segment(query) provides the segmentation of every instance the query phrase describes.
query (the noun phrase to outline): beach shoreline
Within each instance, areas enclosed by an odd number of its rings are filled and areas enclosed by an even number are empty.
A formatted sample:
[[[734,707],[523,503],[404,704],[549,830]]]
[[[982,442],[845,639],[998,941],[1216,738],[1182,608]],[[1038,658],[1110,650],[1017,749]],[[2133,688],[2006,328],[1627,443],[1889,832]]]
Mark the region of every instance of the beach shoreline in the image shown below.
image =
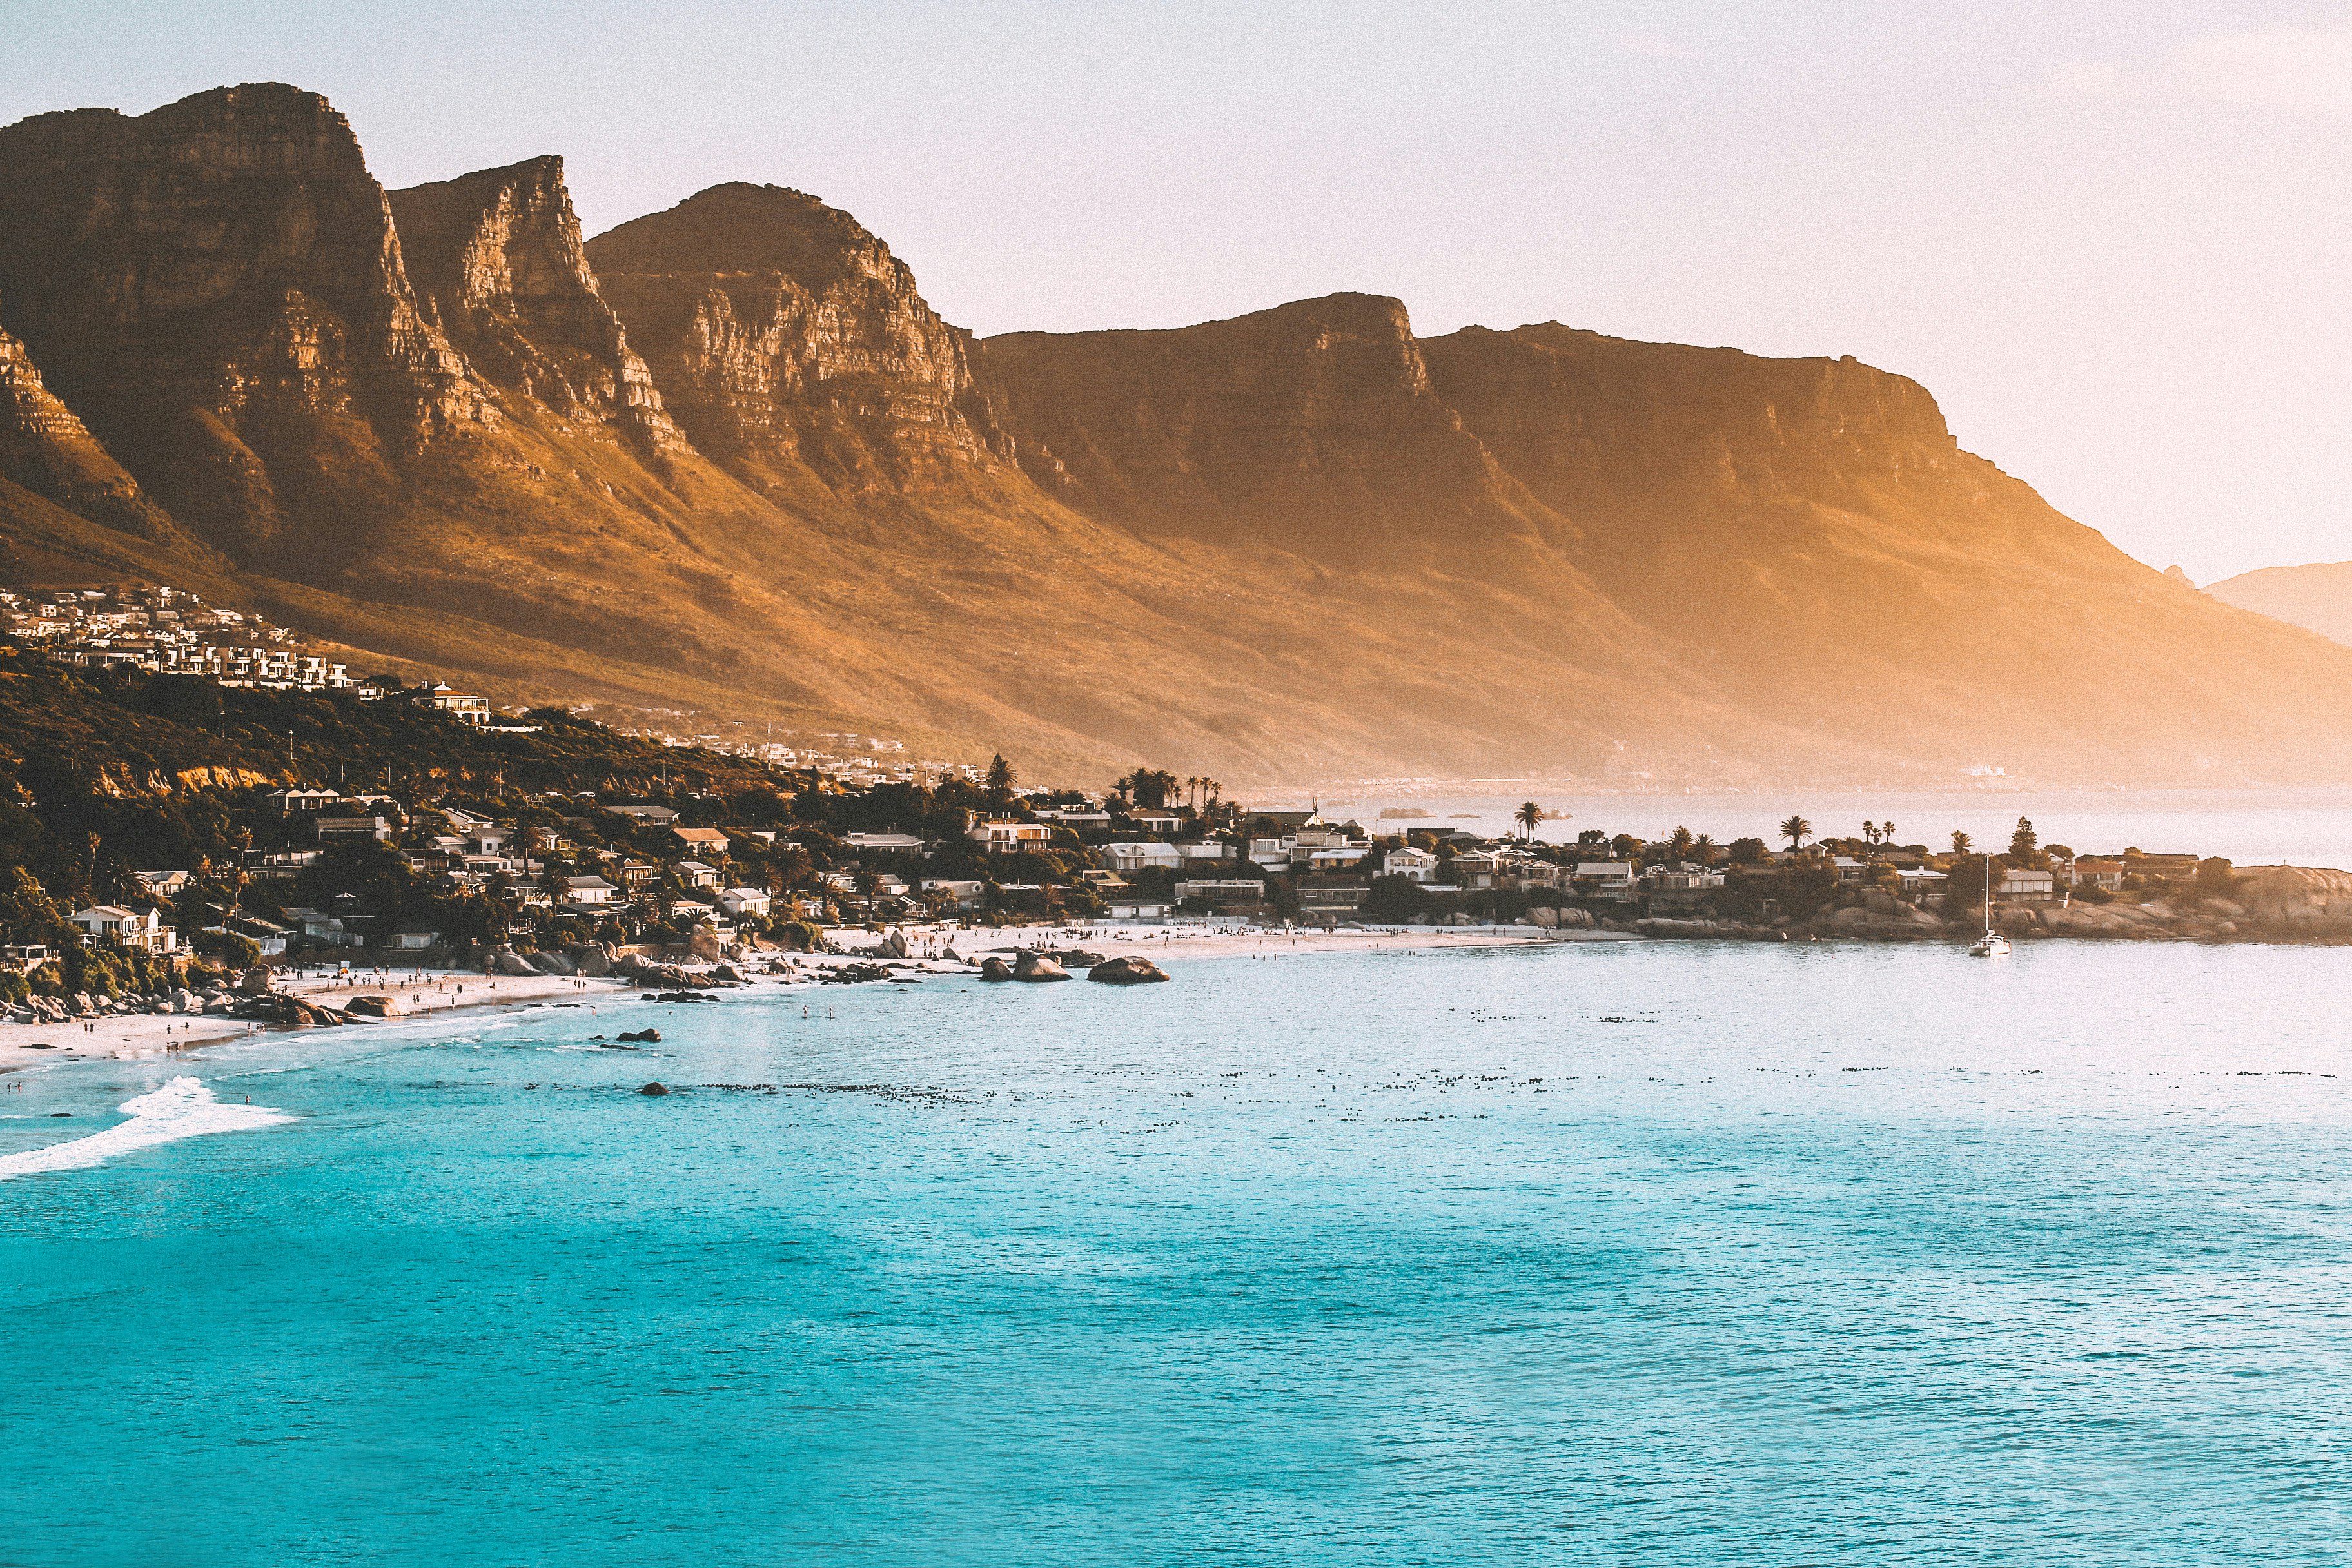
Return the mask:
[[[896,960],[870,946],[827,954],[767,951],[734,962],[750,984],[761,989],[827,984],[825,973],[853,964],[887,961],[929,974],[972,974],[980,959],[1041,946],[1089,948],[1109,957],[1134,955],[1162,963],[1254,955],[1367,951],[1381,948],[1455,949],[1576,941],[1639,941],[1624,933],[1534,933],[1505,928],[1413,928],[1287,931],[1265,928],[1104,926],[968,928],[940,924],[901,927],[914,957]],[[366,1029],[570,999],[635,1001],[647,985],[628,976],[484,976],[471,971],[397,970],[352,977],[285,971],[277,981],[277,991],[336,1011],[354,996],[392,996],[399,1010],[389,1018],[355,1020],[345,1027]],[[214,1015],[110,1014],[53,1024],[9,1025],[0,1036],[0,1075],[72,1060],[163,1058],[188,1050],[289,1031],[288,1026]],[[699,963],[684,967],[700,978],[719,965]],[[795,973],[773,975],[767,966],[788,962]],[[950,949],[966,963],[935,956]]]

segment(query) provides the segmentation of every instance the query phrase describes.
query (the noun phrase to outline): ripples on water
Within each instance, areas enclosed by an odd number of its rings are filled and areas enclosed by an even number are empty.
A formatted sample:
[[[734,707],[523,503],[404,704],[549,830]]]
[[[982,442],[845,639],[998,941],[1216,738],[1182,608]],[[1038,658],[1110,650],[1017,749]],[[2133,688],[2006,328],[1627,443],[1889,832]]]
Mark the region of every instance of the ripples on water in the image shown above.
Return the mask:
[[[287,1037],[189,1064],[65,1066],[0,1104],[0,1158],[123,1120],[111,1108],[184,1072],[298,1121],[130,1151],[108,1164],[1,1183],[0,1563],[2339,1563],[2347,1521],[2347,1057],[2339,950],[2064,944],[1988,966],[1947,950],[1643,945],[1191,963],[1165,987],[879,986],[697,1009],[548,1010],[447,1043],[406,1029]],[[586,1037],[654,1021],[668,1038],[637,1054],[592,1049]]]

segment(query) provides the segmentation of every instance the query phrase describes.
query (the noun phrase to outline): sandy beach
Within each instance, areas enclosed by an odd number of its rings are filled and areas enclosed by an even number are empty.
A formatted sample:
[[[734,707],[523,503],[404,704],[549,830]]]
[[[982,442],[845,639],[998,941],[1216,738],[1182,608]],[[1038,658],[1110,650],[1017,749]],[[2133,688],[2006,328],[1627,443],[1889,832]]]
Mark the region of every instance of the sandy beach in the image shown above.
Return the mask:
[[[1381,928],[1295,931],[1210,924],[1170,927],[1104,924],[1084,926],[962,929],[947,924],[902,927],[914,963],[930,973],[969,973],[968,968],[938,956],[949,951],[968,962],[1038,946],[1086,948],[1110,957],[1136,954],[1164,964],[1190,960],[1362,951],[1385,947],[1442,949],[1563,942],[1617,942],[1640,940],[1622,932],[1532,931],[1526,928]],[[337,1010],[355,995],[394,997],[400,1011],[389,1022],[554,1000],[634,999],[644,986],[625,977],[485,976],[468,972],[396,970],[373,976],[340,977],[292,970],[278,978],[279,991]],[[57,1024],[0,1026],[0,1074],[61,1060],[148,1058],[257,1035],[278,1026],[220,1016],[107,1016]],[[764,953],[741,964],[757,986],[817,984],[823,971],[873,959],[877,938],[864,932],[835,932],[835,941],[850,951],[836,954]],[[797,973],[779,977],[763,973],[768,963],[791,959]],[[377,1025],[366,1019],[349,1026],[363,1030]]]
[[[393,1022],[463,1009],[505,1005],[635,990],[627,981],[548,976],[486,978],[472,973],[395,970],[372,978],[341,979],[292,972],[279,978],[278,990],[337,1010],[355,995],[383,995],[395,998],[399,1010]],[[111,1015],[61,1023],[0,1026],[0,1074],[58,1060],[156,1057],[191,1047],[212,1045],[262,1033],[274,1026],[221,1016]],[[349,1026],[362,1029],[375,1026],[374,1021],[361,1021]]]

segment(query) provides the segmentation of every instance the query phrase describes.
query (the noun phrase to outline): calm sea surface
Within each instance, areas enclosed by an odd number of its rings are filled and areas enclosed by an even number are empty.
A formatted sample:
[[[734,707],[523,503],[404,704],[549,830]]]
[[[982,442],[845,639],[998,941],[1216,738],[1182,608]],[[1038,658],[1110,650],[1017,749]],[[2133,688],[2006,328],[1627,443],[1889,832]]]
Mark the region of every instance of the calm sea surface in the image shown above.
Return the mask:
[[[286,1036],[184,1065],[60,1064],[1,1098],[0,1274],[0,1562],[9,1564],[1856,1563],[2343,1563],[2352,1546],[2352,1075],[2347,949],[2048,944],[1990,965],[1939,948],[1627,945],[1196,961],[1165,986],[835,987],[696,1008],[611,1003],[447,1026]],[[667,1040],[635,1054],[594,1049],[587,1037],[652,1023]],[[74,1168],[66,1142],[112,1127],[112,1158]]]

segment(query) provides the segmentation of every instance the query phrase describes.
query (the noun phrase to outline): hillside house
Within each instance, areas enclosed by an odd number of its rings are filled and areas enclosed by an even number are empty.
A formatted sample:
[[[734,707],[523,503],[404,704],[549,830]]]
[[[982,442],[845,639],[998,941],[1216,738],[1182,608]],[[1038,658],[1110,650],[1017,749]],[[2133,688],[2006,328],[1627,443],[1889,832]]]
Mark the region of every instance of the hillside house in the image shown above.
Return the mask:
[[[768,893],[756,889],[738,887],[723,889],[719,895],[719,908],[730,918],[740,920],[750,917],[764,916],[770,913],[772,900]]]
[[[1361,912],[1369,897],[1369,885],[1358,878],[1303,876],[1297,879],[1296,893],[1302,918],[1328,920]]]
[[[1418,884],[1433,884],[1439,880],[1438,857],[1428,851],[1408,847],[1389,850],[1383,858],[1382,871],[1383,875],[1402,876]]]
[[[609,904],[619,890],[610,882],[600,877],[591,876],[575,876],[563,879],[565,902],[585,908],[598,908]]]
[[[1590,898],[1615,901],[1632,901],[1635,891],[1635,867],[1630,862],[1609,861],[1605,862],[1578,862],[1570,883],[1576,892]]]
[[[178,933],[164,923],[163,912],[156,908],[105,904],[80,910],[69,917],[71,923],[79,930],[84,946],[110,944],[165,954],[177,950]]]
[[[2055,901],[2058,897],[2054,873],[2044,869],[2021,868],[2002,869],[1995,894],[2000,902],[2006,904],[2042,904]]]
[[[1043,850],[1050,841],[1050,829],[1045,824],[1003,820],[976,822],[967,835],[992,853],[1012,853],[1024,850]]]
[[[1180,870],[1183,860],[1175,845],[1157,842],[1110,843],[1103,847],[1102,854],[1109,868],[1124,876],[1149,869]]]
[[[687,855],[719,859],[727,858],[731,846],[727,836],[716,829],[672,826],[669,831],[669,837],[675,846]]]

